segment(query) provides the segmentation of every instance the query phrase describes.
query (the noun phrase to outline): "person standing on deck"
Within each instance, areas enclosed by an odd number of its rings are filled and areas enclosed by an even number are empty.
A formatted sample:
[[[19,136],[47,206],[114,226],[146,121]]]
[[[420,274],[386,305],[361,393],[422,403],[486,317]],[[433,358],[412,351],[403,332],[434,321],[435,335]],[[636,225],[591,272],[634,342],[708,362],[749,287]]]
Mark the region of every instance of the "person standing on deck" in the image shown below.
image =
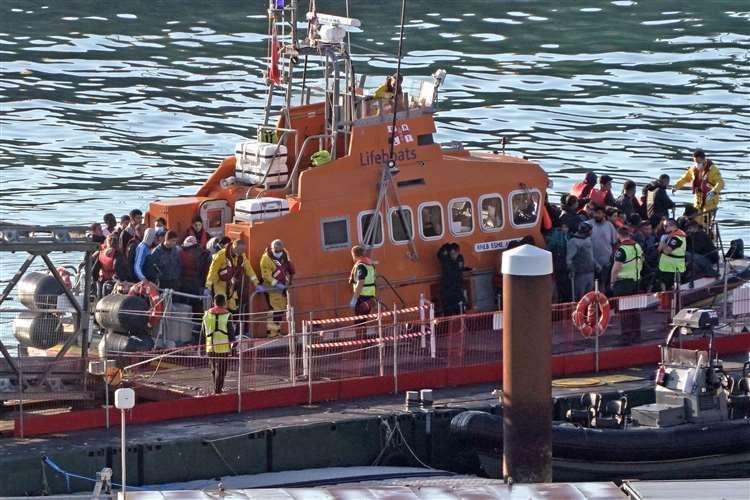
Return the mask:
[[[667,219],[665,226],[665,233],[661,238],[657,248],[659,254],[659,260],[658,267],[660,280],[665,290],[672,290],[675,286],[675,273],[683,273],[686,269],[686,265],[685,258],[687,246],[686,237],[685,233],[679,229],[674,219]]]
[[[171,230],[166,233],[164,240],[153,250],[152,255],[153,260],[158,272],[159,287],[163,289],[177,289],[182,272],[181,260],[179,255],[180,251],[178,245],[178,234]]]
[[[601,207],[595,207],[593,214],[593,218],[591,240],[595,260],[600,271],[599,281],[600,289],[603,291],[609,288],[609,281],[611,265],[611,258],[617,241],[617,232],[614,225],[610,221],[606,219],[605,210]]]
[[[141,210],[137,209],[132,209],[129,214],[129,225],[125,227],[121,236],[121,242],[124,253],[126,253],[128,247],[131,239],[138,235],[136,234],[137,228],[143,223],[143,215]]]
[[[105,237],[116,232],[117,226],[117,221],[113,213],[106,213],[103,217],[104,227],[101,229]]]
[[[263,254],[260,260],[260,267],[263,285],[267,290],[266,298],[271,312],[267,321],[267,336],[271,338],[279,336],[282,322],[287,308],[287,290],[292,284],[295,268],[288,256],[283,243],[280,239],[275,239]]]
[[[361,246],[357,245],[351,248],[351,253],[354,264],[350,274],[349,282],[353,288],[353,294],[349,305],[354,311],[355,315],[363,315],[368,314],[375,308],[376,286],[376,271],[372,261],[365,254],[365,248]]]
[[[662,174],[655,180],[644,186],[642,192],[642,204],[645,208],[644,216],[648,219],[652,227],[656,227],[663,217],[669,217],[669,211],[675,208],[675,204],[670,198],[667,193],[670,181],[670,177],[666,174]]]
[[[590,199],[591,192],[596,185],[597,177],[595,173],[591,171],[586,173],[584,181],[574,184],[571,188],[569,194],[575,196],[578,201],[578,208],[579,210],[586,206]]]
[[[596,207],[607,207],[614,206],[616,202],[612,193],[612,182],[613,178],[609,174],[600,175],[599,182],[599,187],[591,190],[590,196],[590,200]]]
[[[206,286],[213,296],[220,294],[225,296],[228,309],[236,312],[241,308],[246,279],[250,281],[257,287],[259,281],[255,272],[245,255],[246,249],[245,243],[238,239],[217,252],[213,257],[206,280]]]
[[[134,251],[133,275],[139,281],[149,281],[156,284],[158,277],[158,272],[154,264],[152,253],[152,249],[156,246],[156,230],[152,228],[147,228],[143,234],[143,238]]]
[[[676,181],[673,189],[673,193],[681,188],[687,183],[691,183],[692,191],[694,195],[694,207],[702,212],[704,220],[704,224],[709,230],[715,213],[718,207],[720,194],[724,187],[724,181],[718,168],[713,161],[707,158],[705,152],[700,149],[696,149],[693,154],[693,158],[694,164],[690,166],[682,177]]]
[[[181,266],[181,275],[180,284],[178,290],[184,293],[198,296],[202,295],[203,288],[205,283],[210,263],[210,256],[207,250],[201,247],[194,236],[189,236],[184,239],[179,255]],[[194,313],[203,313],[203,308],[202,300],[194,297],[190,298],[179,298],[180,301],[191,305]]]
[[[188,229],[186,233],[186,237],[193,236],[197,241],[201,248],[205,248],[210,238],[208,234],[203,226],[203,221],[200,215],[197,215],[193,217],[191,225]]]
[[[226,299],[224,295],[218,294],[214,297],[213,306],[203,314],[202,327],[206,340],[206,351],[208,355],[214,387],[214,394],[222,394],[224,382],[228,368],[230,355],[232,350],[231,343],[234,338],[233,328],[230,322],[231,313],[226,309]]]
[[[637,198],[636,193],[637,186],[635,182],[627,179],[623,185],[623,190],[621,194],[615,202],[615,205],[627,219],[633,214],[643,215],[642,214],[641,206]]]
[[[630,231],[625,227],[620,227],[617,231],[619,247],[615,254],[611,272],[612,294],[617,297],[638,293],[643,265],[643,251],[640,245],[631,238]],[[622,337],[626,343],[631,343],[639,338],[641,325],[639,312],[624,311],[620,310],[620,321]]]
[[[592,227],[590,222],[582,222],[579,226],[578,230],[574,236],[568,240],[566,251],[566,263],[573,286],[573,292],[574,300],[578,300],[585,294],[593,289],[593,285],[595,272],[600,269],[594,258],[593,249],[591,238]]]

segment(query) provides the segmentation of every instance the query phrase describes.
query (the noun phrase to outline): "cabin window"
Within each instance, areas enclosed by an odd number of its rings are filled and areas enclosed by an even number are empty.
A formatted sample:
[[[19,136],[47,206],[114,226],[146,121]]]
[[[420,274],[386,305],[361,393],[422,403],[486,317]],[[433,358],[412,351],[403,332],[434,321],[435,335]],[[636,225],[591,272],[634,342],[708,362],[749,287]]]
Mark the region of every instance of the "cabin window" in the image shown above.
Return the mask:
[[[359,214],[359,240],[362,245],[370,247],[377,247],[383,245],[383,222],[382,217],[379,213],[376,218],[377,224],[373,230],[372,235],[369,241],[364,241],[373,219],[374,211],[366,211]]]
[[[517,227],[526,227],[533,226],[537,223],[539,215],[541,200],[541,194],[539,190],[533,189],[531,190],[526,189],[510,192],[510,203],[513,225]]]
[[[350,247],[348,220],[345,216],[338,218],[324,219],[321,224],[322,230],[323,249],[328,250],[346,248]]]
[[[479,198],[480,212],[480,226],[482,231],[487,232],[493,232],[498,231],[502,228],[504,220],[503,221],[502,197],[496,193],[483,195]]]
[[[473,206],[472,201],[468,198],[459,198],[450,201],[448,207],[449,207],[451,232],[456,236],[463,235],[467,235],[473,232]]]
[[[442,238],[444,233],[443,210],[442,205],[435,202],[428,202],[420,205],[419,210],[420,226],[421,236],[426,240],[434,240]]]
[[[405,243],[413,239],[413,233],[412,210],[406,206],[400,207],[401,216],[399,216],[399,208],[394,208],[390,209],[390,232],[391,238],[394,243]]]

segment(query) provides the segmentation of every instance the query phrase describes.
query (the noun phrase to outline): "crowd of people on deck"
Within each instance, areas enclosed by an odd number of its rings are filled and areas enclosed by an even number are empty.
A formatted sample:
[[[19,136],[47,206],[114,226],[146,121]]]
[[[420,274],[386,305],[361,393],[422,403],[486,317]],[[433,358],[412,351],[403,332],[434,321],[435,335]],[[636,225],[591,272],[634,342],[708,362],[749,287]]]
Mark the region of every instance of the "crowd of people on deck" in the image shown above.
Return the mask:
[[[595,288],[595,280],[599,290],[613,296],[672,289],[676,279],[717,275],[718,252],[714,242],[712,225],[724,183],[717,167],[701,150],[695,150],[693,156],[694,163],[672,187],[671,193],[690,183],[695,196],[693,204],[686,206],[681,216],[676,217],[676,205],[670,197],[670,177],[665,173],[643,186],[638,196],[638,187],[634,181],[626,180],[619,195],[615,196],[612,177],[606,174],[598,176],[593,172],[588,172],[583,180],[573,186],[569,193],[562,196],[559,206],[546,201],[545,208],[548,217],[543,229],[546,248],[552,253],[555,278],[554,296],[558,302],[577,300]]]

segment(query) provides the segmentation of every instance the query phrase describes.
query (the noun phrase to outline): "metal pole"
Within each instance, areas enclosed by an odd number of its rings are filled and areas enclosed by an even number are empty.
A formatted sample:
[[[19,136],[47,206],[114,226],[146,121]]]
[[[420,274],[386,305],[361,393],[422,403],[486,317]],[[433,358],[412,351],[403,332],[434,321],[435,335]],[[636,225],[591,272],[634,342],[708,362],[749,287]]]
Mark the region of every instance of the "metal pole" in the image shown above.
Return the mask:
[[[24,439],[24,410],[23,406],[24,396],[23,392],[24,388],[22,352],[22,347],[19,342],[17,346],[18,354],[18,376],[19,400],[19,425],[20,437]]]
[[[552,478],[552,431],[551,376],[551,302],[548,294],[538,292],[549,289],[552,272],[552,258],[549,252],[528,244],[502,253],[503,291],[503,388],[502,395],[503,417],[503,477],[509,482],[519,483],[550,482]]]
[[[288,330],[288,340],[290,371],[290,379],[293,386],[296,385],[296,331],[294,319],[294,308],[288,306],[287,312]]]
[[[598,328],[599,316],[598,296],[599,290],[599,280],[595,280],[595,292],[597,295],[597,302],[594,303],[595,315],[594,331],[595,341],[595,373],[598,373],[599,369],[599,337],[600,333]]]
[[[392,333],[393,337],[393,365],[394,387],[394,394],[398,394],[398,371],[397,340],[397,307],[394,302],[393,309],[393,329]]]
[[[106,331],[105,333],[100,341],[104,343],[103,355],[104,371],[104,375],[103,379],[105,384],[105,426],[108,431],[110,428],[110,420],[109,389],[109,383],[107,371],[108,369],[108,348],[106,340]]]
[[[420,327],[421,336],[420,345],[423,350],[426,346],[426,339],[425,337],[426,333],[425,318],[426,320],[425,307],[425,301],[424,294],[420,293],[419,305]]]
[[[377,322],[378,326],[379,366],[379,374],[382,378],[384,375],[384,349],[385,347],[383,339],[382,309],[380,301],[377,301]]]
[[[430,344],[431,358],[436,359],[436,345],[435,316],[434,303],[430,302],[429,316],[430,324]]]
[[[241,414],[242,408],[242,371],[243,359],[242,336],[241,332],[237,343],[238,353],[238,376],[237,387],[238,407],[237,412]]]
[[[308,360],[307,362],[308,368],[308,404],[311,405],[312,403],[312,379],[313,377],[311,351],[312,353],[309,342],[305,346],[306,350],[305,354]]]
[[[123,408],[121,411],[121,466],[122,479],[121,481],[122,489],[122,498],[125,499],[126,497],[126,481],[127,477],[126,470],[126,456],[127,452],[126,447],[126,434],[125,411]]]
[[[727,323],[728,313],[728,259],[724,255],[723,286],[723,323]]]

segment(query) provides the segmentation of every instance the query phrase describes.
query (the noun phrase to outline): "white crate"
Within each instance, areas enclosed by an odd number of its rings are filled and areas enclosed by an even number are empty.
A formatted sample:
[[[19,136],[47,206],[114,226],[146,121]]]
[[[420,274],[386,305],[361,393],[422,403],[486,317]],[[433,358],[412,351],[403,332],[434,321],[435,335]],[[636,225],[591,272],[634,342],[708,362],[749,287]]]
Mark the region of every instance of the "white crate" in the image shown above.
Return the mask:
[[[235,148],[236,163],[235,168],[235,176],[237,180],[250,184],[261,184],[265,176],[265,187],[284,185],[288,182],[287,153],[287,147],[280,144],[264,143],[251,140],[238,143]]]
[[[289,206],[287,198],[261,197],[252,199],[238,200],[235,204],[235,213],[234,218],[235,222],[252,222],[272,219],[280,217],[289,213]]]

